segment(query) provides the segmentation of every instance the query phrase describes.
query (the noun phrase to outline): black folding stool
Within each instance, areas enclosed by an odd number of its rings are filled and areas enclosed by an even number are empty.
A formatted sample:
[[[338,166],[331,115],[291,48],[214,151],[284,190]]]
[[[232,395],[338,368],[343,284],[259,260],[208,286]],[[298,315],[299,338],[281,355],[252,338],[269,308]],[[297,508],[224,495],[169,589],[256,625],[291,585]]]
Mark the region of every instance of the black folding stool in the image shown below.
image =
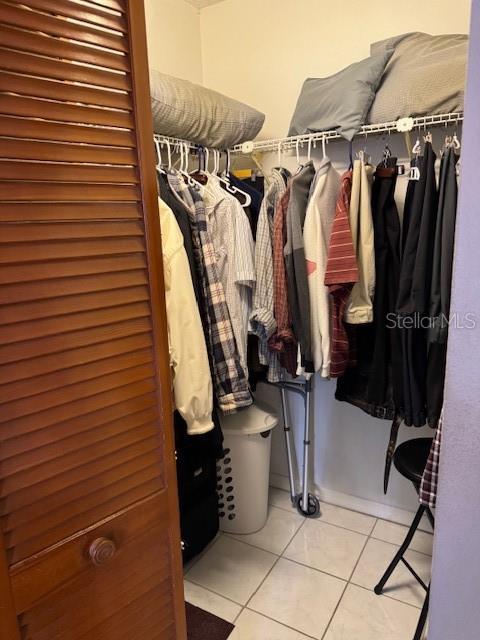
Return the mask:
[[[400,561],[402,562],[425,590],[426,595],[413,640],[420,640],[425,626],[428,612],[430,583],[428,587],[404,557],[424,513],[434,528],[434,517],[429,507],[420,504],[407,534],[402,544],[374,590],[377,595],[381,594],[387,581]],[[398,446],[393,457],[394,464],[400,474],[412,482],[418,494],[419,492],[421,480],[427,461],[433,438],[416,438],[407,441]]]

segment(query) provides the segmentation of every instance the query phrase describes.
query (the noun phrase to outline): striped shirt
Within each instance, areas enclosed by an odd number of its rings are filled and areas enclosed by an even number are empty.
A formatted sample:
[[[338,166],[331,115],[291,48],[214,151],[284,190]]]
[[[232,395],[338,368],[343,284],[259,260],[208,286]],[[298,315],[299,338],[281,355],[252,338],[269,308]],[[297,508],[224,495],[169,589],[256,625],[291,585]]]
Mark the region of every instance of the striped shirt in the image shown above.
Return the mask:
[[[287,294],[287,279],[284,255],[284,249],[286,241],[286,218],[290,195],[290,186],[288,185],[276,208],[274,216],[273,239],[274,298],[275,317],[277,324],[276,332],[269,338],[268,345],[271,350],[278,353],[281,364],[292,376],[296,376],[297,366],[297,343],[292,328],[292,323]]]
[[[252,307],[252,292],[255,281],[254,246],[252,231],[247,215],[238,200],[223,189],[218,180],[214,176],[210,176],[203,196],[209,231],[215,249],[219,274],[222,284],[240,359],[246,377],[248,378],[247,357],[247,342],[249,318]]]
[[[204,202],[199,188],[188,188],[181,175],[174,171],[169,171],[168,180],[171,188],[174,192],[187,207],[190,219],[195,256],[201,276],[203,295],[206,302],[208,331],[208,345],[212,358],[214,391],[219,408],[226,414],[233,413],[238,409],[252,404],[252,398],[249,387],[239,356],[217,263],[217,258],[212,238],[208,226]]]
[[[330,241],[324,284],[328,286],[332,302],[332,346],[330,372],[330,378],[342,376],[349,364],[350,356],[350,344],[344,322],[344,316],[346,307],[352,287],[358,280],[358,269],[349,220],[349,214],[352,180],[352,171],[347,171],[342,177],[340,194],[338,196]]]
[[[281,368],[277,353],[268,350],[268,340],[276,330],[277,324],[274,315],[274,278],[273,255],[273,222],[275,209],[286,188],[285,181],[280,170],[273,169],[270,182],[261,205],[258,221],[255,248],[255,259],[256,281],[253,299],[253,310],[250,318],[252,330],[259,338],[258,346],[259,360],[262,365],[268,366],[268,382],[278,382],[281,378]]]

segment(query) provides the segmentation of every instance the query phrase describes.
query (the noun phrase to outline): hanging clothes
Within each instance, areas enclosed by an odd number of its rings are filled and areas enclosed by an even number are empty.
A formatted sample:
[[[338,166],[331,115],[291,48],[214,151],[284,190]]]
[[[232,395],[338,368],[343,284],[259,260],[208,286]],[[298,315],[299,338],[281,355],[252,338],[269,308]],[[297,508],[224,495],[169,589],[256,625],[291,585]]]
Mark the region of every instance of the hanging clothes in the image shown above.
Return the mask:
[[[175,194],[172,190],[168,182],[168,176],[164,173],[157,173],[157,178],[159,191],[162,201],[172,210],[183,237],[183,243],[188,259],[192,282],[203,323],[205,326],[205,306],[200,281],[200,275],[195,257],[190,220],[188,209],[184,203]]]
[[[297,368],[297,374],[314,372],[311,343],[310,320],[310,305],[304,247],[303,231],[310,190],[315,173],[313,162],[309,161],[299,169],[297,173],[291,178],[290,187],[290,196],[286,216],[286,240],[284,248],[285,264],[287,279],[287,294],[293,329],[299,348],[299,360]]]
[[[175,194],[170,187],[166,173],[157,173],[160,197],[173,212],[183,237],[183,243],[188,259],[191,277],[202,325],[209,363],[211,377],[213,377],[213,366],[212,355],[209,348],[207,312],[201,285],[201,278],[195,258],[189,215],[187,207]],[[215,429],[202,435],[196,434],[194,438],[188,435],[188,430],[186,422],[176,410],[174,414],[175,434],[178,450],[187,448],[194,449],[198,457],[214,458],[218,459],[222,457],[223,449],[223,436],[216,406],[213,406],[212,417]]]
[[[286,241],[286,218],[290,195],[290,183],[286,189],[279,202],[274,214],[273,243],[274,291],[274,311],[277,324],[276,330],[268,342],[269,348],[279,354],[280,363],[289,374],[296,377],[297,365],[297,342],[292,327],[292,323],[288,300],[287,278],[285,265],[284,252]]]
[[[187,206],[190,217],[196,260],[199,265],[202,276],[202,287],[207,310],[209,347],[212,356],[214,389],[219,408],[226,414],[233,412],[252,403],[252,397],[236,345],[224,292],[217,265],[215,249],[208,227],[203,200],[199,189],[195,188],[190,189],[185,183],[181,175],[175,172],[169,171],[168,176],[169,185]]]
[[[375,287],[375,260],[374,233],[371,204],[371,192],[374,168],[359,159],[354,161],[352,177],[352,189],[349,212],[349,219],[355,251],[359,274],[358,281],[353,286],[347,305],[345,315],[345,322],[352,324],[361,324],[373,321],[373,299]]]
[[[208,230],[215,250],[217,268],[223,288],[238,352],[245,376],[248,380],[247,353],[247,344],[248,326],[252,305],[252,292],[256,277],[254,263],[254,243],[249,221],[242,207],[237,199],[223,190],[217,178],[213,175],[208,177],[208,185],[204,192],[203,199]]]
[[[188,259],[184,248],[182,235],[171,209],[159,197],[159,211],[162,234],[162,249],[164,269],[165,295],[168,326],[169,343],[175,406],[187,425],[188,435],[203,434],[213,429],[212,411],[213,407],[212,396],[212,384],[209,364],[203,331],[190,274]]]
[[[311,193],[307,208],[303,233],[311,318],[310,325],[314,370],[327,379],[330,375],[331,334],[330,321],[330,299],[328,287],[324,284],[332,227],[335,214],[335,208],[340,189],[341,181],[340,175],[333,166],[329,158],[325,157],[321,162],[312,184]]]
[[[401,367],[403,383],[403,393],[399,405],[406,426],[423,426],[426,421],[427,357],[427,327],[424,322],[424,318],[429,311],[438,200],[435,172],[435,156],[430,142],[426,142],[423,159],[419,157],[420,178],[414,189],[408,202],[410,206],[407,211],[408,227],[403,250],[397,306],[397,311],[401,318],[401,333],[402,355]]]
[[[273,236],[274,214],[279,202],[285,191],[287,173],[273,168],[268,188],[261,205],[258,222],[255,249],[255,262],[256,280],[253,297],[253,308],[250,318],[252,331],[259,337],[258,351],[260,364],[268,366],[267,378],[269,382],[279,382],[281,369],[277,353],[268,348],[268,341],[276,330],[277,324],[274,314],[274,277],[273,254]]]
[[[394,197],[397,176],[396,165],[396,158],[391,157],[377,166],[372,187],[372,213],[374,234],[375,288],[373,304],[373,322],[363,324],[349,325],[356,336],[357,358],[356,366],[348,369],[343,376],[338,379],[335,397],[339,400],[348,402],[377,418],[392,420],[396,417],[396,403],[402,388],[401,380],[394,378],[395,372],[401,372],[400,362],[401,348],[398,333],[390,319],[394,319],[400,267],[400,222]]]
[[[400,274],[400,244],[401,230],[398,212],[394,197],[397,178],[397,158],[391,157],[377,167],[372,192],[372,208],[374,227],[376,277],[373,326],[374,332],[373,355],[367,390],[367,400],[371,406],[390,408],[401,402],[402,383],[400,375],[401,371],[401,346],[399,332],[394,321]]]
[[[443,403],[443,392],[445,377],[446,358],[452,272],[458,188],[457,184],[456,165],[458,159],[453,148],[449,147],[442,157],[440,166],[438,210],[436,223],[434,247],[430,307],[429,315],[431,323],[428,334],[427,391],[427,416],[430,426],[435,427],[438,421]]]
[[[261,182],[258,180],[257,188],[249,181],[241,180],[231,173],[227,176],[231,185],[241,190],[249,195],[251,199],[250,205],[244,209],[250,222],[253,238],[256,239],[258,220],[263,197],[263,191]],[[240,196],[241,200],[244,201],[244,196]]]
[[[349,208],[350,204],[352,172],[348,171],[341,177],[341,190],[337,200],[334,220],[330,240],[324,283],[329,288],[332,304],[332,341],[330,374],[331,378],[342,376],[351,362],[350,341],[344,323],[344,315],[347,302],[354,283],[358,281],[358,270],[349,221]]]

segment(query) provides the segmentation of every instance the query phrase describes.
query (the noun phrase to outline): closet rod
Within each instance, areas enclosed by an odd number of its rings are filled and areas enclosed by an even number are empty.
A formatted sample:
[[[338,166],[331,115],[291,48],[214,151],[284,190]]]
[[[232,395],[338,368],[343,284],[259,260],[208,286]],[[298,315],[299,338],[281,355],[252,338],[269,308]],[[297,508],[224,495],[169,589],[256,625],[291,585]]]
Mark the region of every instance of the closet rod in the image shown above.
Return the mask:
[[[355,137],[394,132],[407,132],[421,127],[438,126],[463,122],[463,112],[452,112],[450,113],[425,116],[413,118],[409,117],[385,123],[363,125]],[[313,133],[281,138],[251,141],[236,145],[231,149],[231,153],[238,153],[249,154],[256,151],[271,151],[291,149],[312,142],[337,139],[344,139],[336,130],[326,130]]]

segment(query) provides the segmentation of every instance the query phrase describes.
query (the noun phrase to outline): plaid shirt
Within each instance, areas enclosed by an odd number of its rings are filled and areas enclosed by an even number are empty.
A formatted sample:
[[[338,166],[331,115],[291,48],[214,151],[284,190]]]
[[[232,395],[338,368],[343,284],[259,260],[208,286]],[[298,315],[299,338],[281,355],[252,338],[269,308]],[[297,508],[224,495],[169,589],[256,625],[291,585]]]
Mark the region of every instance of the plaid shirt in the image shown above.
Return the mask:
[[[195,253],[197,261],[200,266],[203,294],[206,301],[207,311],[209,345],[212,356],[214,389],[219,408],[226,414],[233,413],[238,409],[252,404],[252,398],[236,345],[224,292],[217,266],[215,249],[208,227],[204,203],[199,189],[188,187],[178,173],[169,172],[168,177],[170,186],[187,207],[189,212]]]
[[[331,354],[330,377],[334,378],[343,375],[348,365],[352,363],[352,351],[344,321],[346,306],[354,283],[358,282],[358,270],[349,219],[349,213],[352,179],[352,171],[347,171],[342,177],[341,190],[337,200],[335,216],[330,241],[324,284],[328,286],[332,301],[332,349]]]
[[[273,226],[273,264],[274,286],[274,306],[277,329],[268,341],[268,345],[271,350],[279,353],[280,363],[292,376],[296,376],[297,364],[297,343],[292,328],[291,316],[288,303],[286,270],[284,256],[284,248],[286,241],[286,217],[290,195],[290,186],[287,186],[285,192],[281,198],[275,211]]]
[[[424,505],[433,509],[436,505],[436,500],[438,481],[439,464],[441,444],[443,416],[443,413],[439,420],[435,435],[432,444],[427,462],[421,482],[419,496],[420,502]]]
[[[278,382],[281,378],[281,368],[277,353],[269,350],[268,341],[278,327],[274,315],[274,278],[273,255],[273,222],[275,209],[285,190],[285,182],[279,170],[273,169],[270,183],[261,205],[257,227],[255,250],[255,259],[256,281],[253,299],[253,310],[250,318],[252,330],[259,338],[258,345],[259,360],[262,365],[268,366],[268,372],[267,377],[269,382]]]

